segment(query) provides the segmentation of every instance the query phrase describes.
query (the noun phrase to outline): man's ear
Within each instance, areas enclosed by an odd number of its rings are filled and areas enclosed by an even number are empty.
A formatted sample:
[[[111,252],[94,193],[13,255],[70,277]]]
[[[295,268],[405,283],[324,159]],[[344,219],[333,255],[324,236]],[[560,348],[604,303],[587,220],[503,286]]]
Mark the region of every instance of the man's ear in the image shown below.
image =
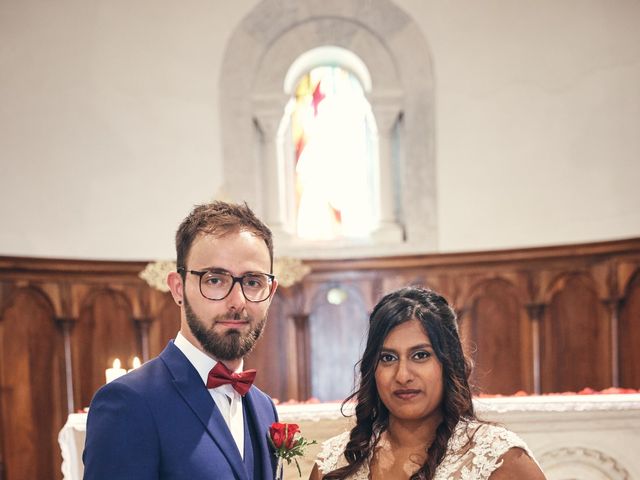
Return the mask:
[[[274,279],[273,282],[273,288],[271,294],[270,301],[269,299],[270,303],[273,298],[273,296],[274,296],[278,286],[278,282],[277,279]]]
[[[173,271],[168,274],[167,279],[167,283],[170,289],[173,298],[176,303],[180,306],[184,303],[183,302],[184,286],[182,277],[177,271]]]

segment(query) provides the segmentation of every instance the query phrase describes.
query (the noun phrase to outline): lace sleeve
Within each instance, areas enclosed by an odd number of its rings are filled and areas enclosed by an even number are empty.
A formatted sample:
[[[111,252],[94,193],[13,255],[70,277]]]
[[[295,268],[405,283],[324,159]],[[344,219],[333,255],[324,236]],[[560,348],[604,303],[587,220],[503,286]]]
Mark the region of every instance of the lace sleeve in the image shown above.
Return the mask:
[[[457,431],[455,436],[450,439],[447,455],[438,468],[435,479],[478,480],[487,480],[491,474],[501,466],[503,462],[501,458],[508,451],[513,448],[521,448],[537,463],[532,452],[523,440],[516,434],[502,427],[489,424],[468,424],[466,432]],[[469,439],[468,432],[476,431],[471,436],[471,442],[467,444]]]
[[[522,439],[515,433],[504,428],[492,425],[483,425],[478,433],[483,439],[476,444],[478,453],[486,460],[487,466],[492,469],[487,473],[491,473],[502,465],[500,458],[512,448],[520,448],[526,452],[528,456],[535,460],[533,453]]]
[[[316,463],[323,474],[331,472],[343,464],[339,461],[344,458],[343,453],[349,439],[350,432],[346,431],[339,435],[331,438],[322,443],[321,449],[316,458]]]

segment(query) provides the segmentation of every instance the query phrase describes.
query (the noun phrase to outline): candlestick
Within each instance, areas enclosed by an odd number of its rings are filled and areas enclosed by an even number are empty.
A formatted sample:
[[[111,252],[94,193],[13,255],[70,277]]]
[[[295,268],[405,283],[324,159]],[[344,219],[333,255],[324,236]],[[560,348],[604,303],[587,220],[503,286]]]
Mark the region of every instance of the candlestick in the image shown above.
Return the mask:
[[[116,358],[113,363],[113,368],[107,368],[105,372],[106,384],[114,380],[127,373],[126,369],[121,368],[121,364],[120,359]]]

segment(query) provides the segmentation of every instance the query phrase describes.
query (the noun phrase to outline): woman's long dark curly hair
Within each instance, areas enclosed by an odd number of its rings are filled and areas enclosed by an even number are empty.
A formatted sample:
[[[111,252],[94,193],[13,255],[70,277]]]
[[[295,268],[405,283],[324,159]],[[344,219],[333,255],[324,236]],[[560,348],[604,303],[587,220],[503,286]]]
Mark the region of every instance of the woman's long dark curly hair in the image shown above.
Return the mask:
[[[406,287],[385,295],[375,307],[370,317],[367,343],[360,363],[360,386],[342,405],[356,398],[356,424],[350,433],[350,439],[344,451],[348,464],[324,475],[323,479],[343,479],[353,474],[369,459],[379,433],[388,427],[389,411],[381,400],[376,387],[375,372],[384,340],[393,328],[414,318],[420,322],[428,335],[436,355],[442,366],[443,377],[442,422],[437,428],[435,438],[427,452],[427,459],[417,472],[411,476],[411,480],[432,479],[446,452],[448,441],[460,419],[476,419],[472,402],[472,395],[468,380],[471,370],[471,363],[464,355],[458,332],[456,315],[444,297],[433,291],[419,287]]]

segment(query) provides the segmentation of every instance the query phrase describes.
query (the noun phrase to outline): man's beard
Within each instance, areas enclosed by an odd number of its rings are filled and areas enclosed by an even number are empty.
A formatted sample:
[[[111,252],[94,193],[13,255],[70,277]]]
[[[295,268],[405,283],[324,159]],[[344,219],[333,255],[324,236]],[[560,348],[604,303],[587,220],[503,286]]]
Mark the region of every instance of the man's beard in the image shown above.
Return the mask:
[[[232,360],[239,359],[243,357],[252,350],[263,331],[266,321],[266,314],[250,331],[243,335],[236,329],[228,329],[224,334],[219,334],[214,331],[215,322],[229,320],[238,320],[249,321],[250,325],[251,318],[247,315],[242,316],[238,313],[231,313],[224,315],[219,315],[213,318],[211,327],[207,328],[191,308],[185,294],[184,299],[184,303],[186,319],[191,331],[206,352],[219,360]]]

